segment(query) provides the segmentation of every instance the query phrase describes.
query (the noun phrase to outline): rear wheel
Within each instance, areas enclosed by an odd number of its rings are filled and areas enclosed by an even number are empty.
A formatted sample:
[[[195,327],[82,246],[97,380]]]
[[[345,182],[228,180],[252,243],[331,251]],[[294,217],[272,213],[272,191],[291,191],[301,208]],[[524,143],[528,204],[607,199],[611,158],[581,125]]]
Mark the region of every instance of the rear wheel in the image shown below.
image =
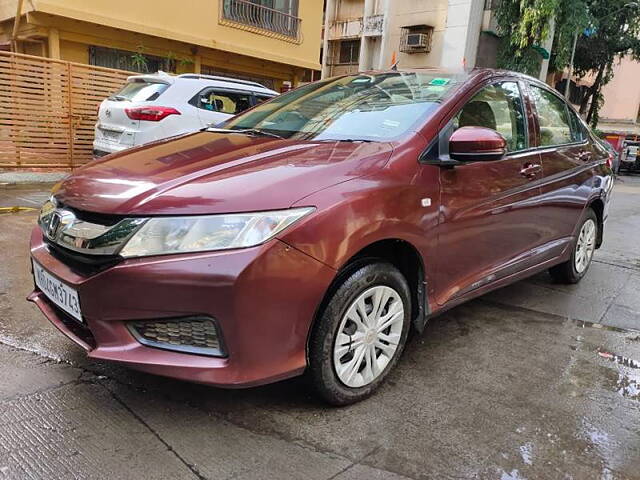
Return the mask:
[[[405,345],[410,323],[410,298],[408,285],[403,275],[390,263],[374,262],[361,267],[348,276],[333,293],[316,325],[310,341],[309,355],[310,366],[309,371],[314,387],[325,400],[334,405],[345,405],[362,400],[372,394],[396,363]]]
[[[592,261],[596,246],[598,235],[598,221],[595,213],[590,207],[586,213],[579,228],[577,237],[574,243],[571,258],[566,262],[553,267],[549,271],[551,276],[555,282],[573,284],[578,283],[586,273]]]

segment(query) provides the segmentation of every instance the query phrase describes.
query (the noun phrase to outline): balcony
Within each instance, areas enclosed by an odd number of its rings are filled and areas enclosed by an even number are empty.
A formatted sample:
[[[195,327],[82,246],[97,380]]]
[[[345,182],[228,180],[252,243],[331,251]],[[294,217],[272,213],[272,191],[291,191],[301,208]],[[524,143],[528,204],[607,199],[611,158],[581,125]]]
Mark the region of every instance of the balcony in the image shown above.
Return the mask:
[[[363,34],[366,36],[380,36],[383,34],[384,22],[384,15],[373,15],[365,17],[363,27]]]
[[[301,19],[288,13],[245,0],[219,0],[220,4],[220,23],[223,24],[265,35],[278,37],[284,40],[300,43],[301,35],[300,29]]]
[[[363,29],[363,19],[361,18],[347,20],[337,21],[332,24],[330,28],[329,39],[332,40],[336,40],[352,38],[357,38],[361,36]]]

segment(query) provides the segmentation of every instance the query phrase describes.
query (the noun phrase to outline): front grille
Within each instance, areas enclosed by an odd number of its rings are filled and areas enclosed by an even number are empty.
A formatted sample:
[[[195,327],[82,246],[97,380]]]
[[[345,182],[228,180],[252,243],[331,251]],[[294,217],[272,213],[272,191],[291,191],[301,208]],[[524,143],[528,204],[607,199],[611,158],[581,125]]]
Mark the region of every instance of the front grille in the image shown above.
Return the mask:
[[[45,241],[50,254],[67,266],[75,273],[85,277],[90,276],[105,270],[117,264],[123,260],[123,257],[116,255],[91,255],[74,252],[52,242],[43,235]]]
[[[130,331],[141,344],[152,347],[188,353],[215,356],[225,356],[223,345],[215,321],[208,317],[189,317],[173,319],[129,322],[128,326]]]
[[[63,208],[72,212],[79,219],[91,223],[108,226],[113,226],[126,218],[131,218],[120,215],[90,212],[77,209],[58,200],[57,208]]]

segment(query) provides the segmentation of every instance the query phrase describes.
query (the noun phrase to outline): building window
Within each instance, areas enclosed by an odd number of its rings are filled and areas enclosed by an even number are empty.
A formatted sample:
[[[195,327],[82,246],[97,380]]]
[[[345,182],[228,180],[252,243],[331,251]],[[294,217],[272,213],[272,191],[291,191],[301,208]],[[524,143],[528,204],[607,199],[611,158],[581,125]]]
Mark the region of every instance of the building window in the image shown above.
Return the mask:
[[[91,46],[89,49],[89,64],[92,65],[129,71],[143,73],[154,73],[162,70],[164,71],[175,72],[175,60],[129,51],[103,47]]]
[[[221,19],[253,29],[258,29],[298,40],[300,32],[300,24],[301,20],[298,16],[298,0],[220,0],[221,6]]]
[[[360,44],[360,40],[355,40],[341,41],[339,49],[339,64],[359,64]]]
[[[403,27],[402,26],[400,47],[400,51],[404,53],[427,53],[431,51],[432,37],[434,28],[432,26],[424,25],[416,25]]]

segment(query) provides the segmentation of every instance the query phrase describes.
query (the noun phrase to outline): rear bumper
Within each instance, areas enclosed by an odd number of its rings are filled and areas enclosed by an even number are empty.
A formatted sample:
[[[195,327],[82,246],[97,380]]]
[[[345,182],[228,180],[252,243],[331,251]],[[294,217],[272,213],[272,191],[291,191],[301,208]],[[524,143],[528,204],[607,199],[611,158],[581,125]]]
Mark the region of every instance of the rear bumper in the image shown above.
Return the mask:
[[[31,237],[31,255],[39,264],[78,292],[86,327],[73,320],[53,304],[37,289],[28,297],[54,326],[86,351],[90,358],[119,362],[146,372],[191,381],[227,387],[242,387],[272,382],[302,373],[306,365],[306,344],[309,330],[317,308],[335,274],[334,270],[276,239],[262,246],[234,251],[170,256],[128,260],[94,275],[82,276],[50,254],[37,227]],[[136,340],[127,327],[129,321],[179,317],[205,314],[217,320],[229,356],[223,358],[169,351],[142,345]]]
[[[98,157],[117,152],[123,151],[134,147],[134,145],[124,145],[112,142],[105,141],[100,139],[96,138],[93,143],[93,156]]]

